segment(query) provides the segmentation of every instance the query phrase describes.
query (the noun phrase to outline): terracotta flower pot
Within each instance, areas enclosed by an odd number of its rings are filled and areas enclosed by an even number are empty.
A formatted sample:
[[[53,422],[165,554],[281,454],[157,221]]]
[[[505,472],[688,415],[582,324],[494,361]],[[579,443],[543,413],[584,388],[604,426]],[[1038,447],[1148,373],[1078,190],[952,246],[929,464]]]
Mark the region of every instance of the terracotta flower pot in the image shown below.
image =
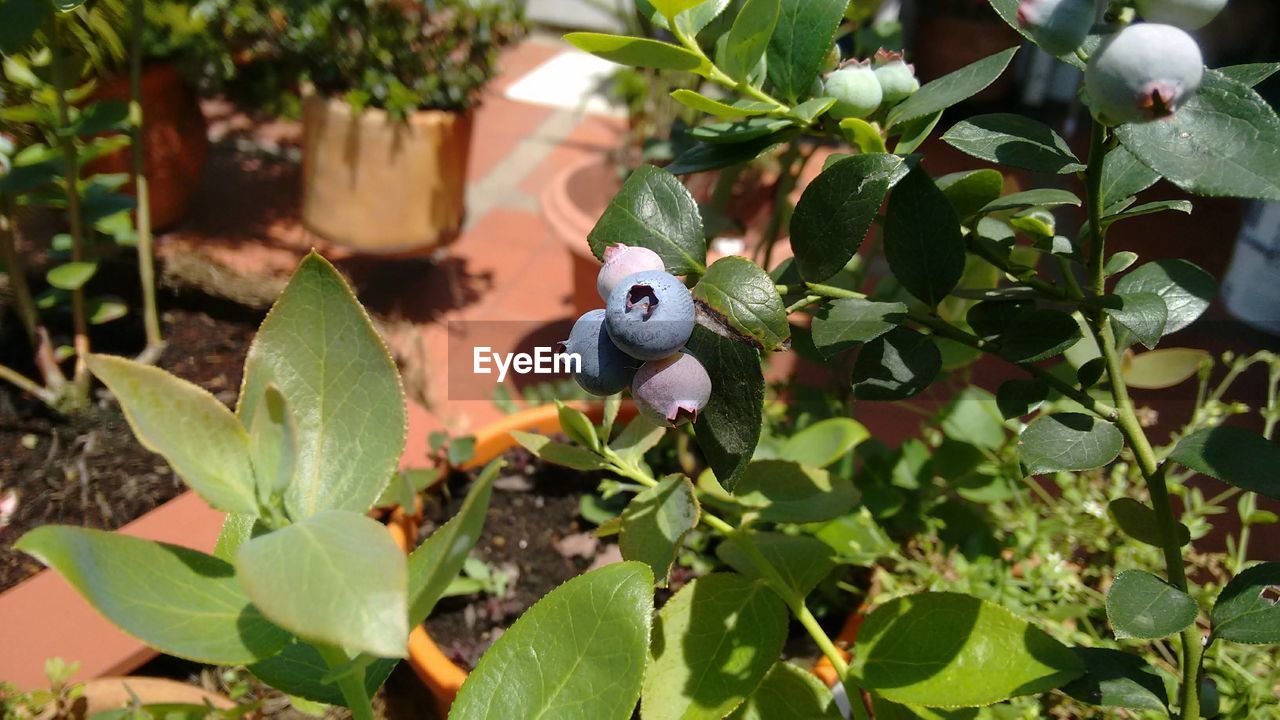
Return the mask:
[[[415,253],[430,250],[455,239],[464,221],[467,168],[473,125],[471,114],[439,111],[416,111],[404,122],[393,121],[383,110],[369,109],[355,115],[347,102],[312,95],[304,100],[302,217],[306,228],[330,241],[367,254]]]
[[[541,196],[542,216],[553,234],[564,246],[572,258],[572,292],[573,306],[578,315],[604,305],[595,288],[601,262],[592,254],[587,242],[588,235],[620,186],[617,167],[606,157],[588,157],[565,168],[553,178]]]
[[[135,694],[143,705],[162,704],[207,705],[223,710],[234,708],[235,704],[229,699],[191,684],[163,678],[145,677],[102,677],[85,682],[82,699],[73,705],[71,716],[74,720],[83,720],[103,711],[117,710],[129,706]]]
[[[185,217],[198,186],[208,153],[207,125],[197,99],[175,66],[164,61],[146,66],[143,71],[141,101],[144,118],[143,132],[144,164],[148,182],[152,227],[158,229],[174,225]],[[88,173],[129,173],[131,169],[131,151],[127,148],[94,161],[87,168]],[[95,99],[128,102],[130,98],[129,78],[125,76],[106,79],[95,95]]]

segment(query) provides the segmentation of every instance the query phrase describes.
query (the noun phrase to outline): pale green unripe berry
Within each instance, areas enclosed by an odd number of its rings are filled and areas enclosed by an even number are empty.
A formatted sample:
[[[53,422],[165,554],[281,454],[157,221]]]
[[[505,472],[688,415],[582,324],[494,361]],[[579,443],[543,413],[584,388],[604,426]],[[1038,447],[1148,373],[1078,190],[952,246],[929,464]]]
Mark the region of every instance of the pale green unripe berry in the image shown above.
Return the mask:
[[[1169,24],[1188,30],[1196,30],[1206,25],[1216,17],[1227,4],[1227,0],[1136,0],[1135,7],[1142,18],[1151,22]]]
[[[1170,116],[1195,94],[1202,80],[1204,70],[1202,54],[1194,39],[1184,31],[1169,25],[1143,23],[1130,26],[1104,39],[1090,60],[1085,73],[1085,87],[1092,109],[1109,122],[1117,124],[1148,121]]]
[[[1022,0],[1018,7],[1017,16],[1020,25],[1030,33],[1040,47],[1049,53],[1058,56],[1073,52],[1083,43],[1096,18],[1096,0]]]
[[[915,93],[920,88],[920,84],[915,75],[914,68],[905,62],[900,54],[881,51],[876,54],[874,65],[874,72],[882,90],[882,102],[886,105],[892,105],[900,102]]]
[[[880,83],[871,67],[864,65],[853,65],[835,71],[826,78],[823,94],[837,101],[830,111],[830,115],[838,119],[853,118],[864,118],[875,112],[880,106],[883,99],[883,93]]]

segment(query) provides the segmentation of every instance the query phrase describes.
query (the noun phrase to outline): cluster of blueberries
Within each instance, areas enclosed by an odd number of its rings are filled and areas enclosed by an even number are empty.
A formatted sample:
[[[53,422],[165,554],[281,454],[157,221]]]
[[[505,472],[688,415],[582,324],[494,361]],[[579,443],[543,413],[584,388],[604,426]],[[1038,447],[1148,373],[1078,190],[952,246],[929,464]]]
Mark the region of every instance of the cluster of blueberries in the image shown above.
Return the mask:
[[[828,113],[838,119],[854,118],[867,119],[881,110],[887,110],[912,95],[921,87],[912,65],[907,64],[900,53],[887,51],[882,49],[869,61],[850,60],[842,64],[819,81],[813,91],[814,95],[830,97],[837,100]]]
[[[1089,59],[1085,75],[1085,91],[1095,112],[1107,121],[1116,124],[1145,122],[1170,116],[1196,92],[1203,78],[1204,64],[1199,46],[1187,31],[1199,29],[1214,19],[1226,5],[1227,0],[1134,0],[1137,13],[1147,22],[1129,25],[1104,37],[1099,47]],[[1018,21],[1047,52],[1057,55],[1072,53],[1085,41],[1098,16],[1100,0],[1022,0],[1018,9]]]
[[[574,380],[586,391],[597,396],[613,395],[629,387],[639,412],[659,424],[676,425],[694,420],[710,399],[712,384],[707,371],[695,357],[683,351],[697,320],[692,294],[679,279],[666,271],[660,255],[646,248],[617,244],[606,249],[596,286],[607,307],[587,312],[574,323],[569,339],[560,344],[558,352],[575,354],[582,359]]]

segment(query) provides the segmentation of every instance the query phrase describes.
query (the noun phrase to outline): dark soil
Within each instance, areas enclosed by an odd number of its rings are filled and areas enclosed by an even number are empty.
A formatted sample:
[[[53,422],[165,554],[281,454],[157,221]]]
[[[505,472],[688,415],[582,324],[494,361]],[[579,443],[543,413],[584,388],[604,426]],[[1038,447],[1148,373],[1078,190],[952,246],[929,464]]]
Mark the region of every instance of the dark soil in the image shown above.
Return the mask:
[[[53,522],[112,530],[118,528],[182,493],[185,487],[162,459],[141,446],[133,437],[116,403],[100,390],[91,409],[72,417],[62,417],[0,382],[0,489],[18,491],[18,507],[9,525],[0,530],[0,591],[41,570],[41,564],[10,547],[28,529]],[[182,298],[167,298],[163,304],[163,329],[167,345],[158,365],[207,389],[230,406],[236,399],[244,358],[260,318],[235,306],[212,306],[202,300],[184,305]],[[95,329],[96,351],[132,355],[143,346],[139,330],[128,319]],[[0,361],[24,371],[28,369],[26,342],[6,342],[0,352]]]

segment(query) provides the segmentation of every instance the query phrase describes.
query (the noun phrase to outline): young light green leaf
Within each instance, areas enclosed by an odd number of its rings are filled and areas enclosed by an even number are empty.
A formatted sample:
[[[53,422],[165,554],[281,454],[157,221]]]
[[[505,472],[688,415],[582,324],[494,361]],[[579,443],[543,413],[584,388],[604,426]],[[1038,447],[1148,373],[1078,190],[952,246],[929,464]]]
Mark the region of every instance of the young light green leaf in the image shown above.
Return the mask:
[[[736,331],[759,342],[764,351],[772,351],[786,347],[791,334],[784,303],[771,277],[760,267],[746,258],[735,256],[726,256],[713,263],[692,291],[695,299],[701,301],[701,308],[715,313]]]
[[[699,448],[722,485],[732,491],[751,459],[759,440],[762,424],[764,393],[764,382],[758,351],[749,345],[717,334],[699,325],[695,329],[686,348],[707,370],[712,380],[712,391],[709,403],[699,414],[694,427]]]
[[[304,259],[263,323],[249,350],[237,413],[244,424],[253,417],[268,385],[275,384],[287,400],[298,426],[298,462],[293,480],[284,497],[289,516],[299,520],[326,509],[366,512],[378,498],[396,468],[404,446],[406,427],[405,401],[396,366],[364,310],[335,268],[315,252]]]
[[[1109,513],[1123,532],[1130,537],[1145,544],[1159,548],[1164,546],[1155,511],[1140,501],[1125,496],[1111,501],[1108,506]],[[1183,524],[1177,523],[1178,546],[1184,546],[1190,543],[1190,532]]]
[[[694,38],[726,9],[730,0],[701,0],[690,8],[676,14],[676,26],[690,38]],[[671,30],[671,24],[667,16],[656,8],[651,0],[635,0],[636,10],[648,17],[655,27],[667,30]]]
[[[582,446],[594,452],[600,450],[601,444],[594,425],[582,411],[558,402],[558,417],[562,431],[572,440]]]
[[[780,13],[767,50],[767,69],[768,77],[777,94],[788,100],[797,100],[808,95],[831,45],[847,4],[846,0],[782,0]]]
[[[942,111],[979,93],[1001,76],[1019,48],[1014,47],[978,61],[926,84],[906,100],[892,109],[887,117],[886,126],[891,128],[904,122]]]
[[[787,634],[787,610],[781,599],[762,583],[728,573],[715,573],[692,581],[672,597],[659,613],[641,696],[641,717],[645,720],[721,720],[754,692],[780,654]]]
[[[779,18],[781,7],[781,0],[746,0],[729,30],[722,68],[730,77],[740,81],[745,81],[751,71],[764,55]]]
[[[1136,570],[1127,570],[1119,574],[1107,595],[1106,608],[1109,620],[1118,638],[1135,638],[1152,640],[1170,636],[1190,626],[1195,622],[1199,609],[1194,599],[1165,581],[1147,572]]]
[[[1086,667],[1084,675],[1061,688],[1062,692],[1084,703],[1101,707],[1147,710],[1167,714],[1168,700],[1164,680],[1158,672],[1139,656],[1113,649],[1077,647],[1072,649],[1081,659]]]
[[[668,19],[677,17],[678,15],[704,3],[707,0],[649,0],[656,10],[661,13]]]
[[[836,102],[835,98],[823,97],[815,97],[797,105],[788,112],[788,116],[799,121],[805,125],[811,125],[820,117],[834,106]]]
[[[946,708],[984,706],[1018,696],[1046,692],[1082,675],[1083,665],[1070,649],[999,605],[956,593],[938,592],[908,596],[887,602],[869,614],[858,635],[858,649],[851,667],[866,688],[894,702]]]
[[[28,532],[13,546],[60,572],[91,605],[124,631],[166,653],[201,662],[234,665],[254,662],[279,652],[290,639],[289,634],[264,618],[238,584],[232,564],[189,549],[115,533],[76,527],[47,525]]]
[[[1277,595],[1280,591],[1280,562],[1267,562],[1245,570],[1232,579],[1219,595],[1211,613],[1213,637],[1230,641],[1253,644],[1271,644],[1280,643],[1280,607],[1277,603]]]
[[[1124,358],[1123,378],[1130,387],[1141,389],[1162,389],[1175,386],[1195,376],[1201,366],[1211,360],[1212,355],[1205,350],[1181,348],[1169,348],[1142,353]]]
[[[1154,349],[1165,332],[1169,310],[1164,300],[1159,294],[1152,292],[1138,292],[1136,293],[1114,294],[1092,299],[1092,304],[1100,308],[1116,322],[1127,330],[1140,342],[1149,349]]]
[[[1154,293],[1163,298],[1167,307],[1167,317],[1163,334],[1171,334],[1188,326],[1207,310],[1217,292],[1217,284],[1212,275],[1190,262],[1179,259],[1162,259],[1141,266],[1120,278],[1115,287],[1116,294],[1129,295],[1141,293]]]
[[[682,47],[655,40],[588,32],[575,32],[564,35],[564,39],[575,47],[612,62],[627,66],[671,70],[698,72],[704,68],[704,60],[694,53]]]
[[[263,501],[269,500],[272,496],[282,494],[292,481],[297,464],[298,434],[296,421],[286,399],[275,385],[268,385],[264,397],[249,424],[249,452],[256,480],[258,496]]]
[[[924,170],[917,166],[894,189],[887,207],[888,218],[884,227],[884,254],[893,274],[907,291],[931,307],[936,307],[961,279],[965,264],[965,246],[958,218],[948,199]]]
[[[860,399],[874,401],[895,401],[918,395],[938,377],[942,367],[942,357],[937,345],[932,338],[904,327],[897,327],[870,341],[859,351],[853,367],[851,380],[855,396]]]
[[[449,713],[450,720],[536,720],[543,717],[559,720],[626,720],[631,717],[640,693],[650,635],[653,600],[653,578],[647,565],[625,561],[581,575],[556,588],[524,613],[488,650],[463,685]]]
[[[738,709],[728,716],[728,720],[778,720],[784,718],[799,720],[841,720],[842,716],[829,689],[812,673],[787,662],[778,661],[769,671],[759,686]]]
[[[853,156],[839,161],[823,171],[804,191],[797,205],[790,224],[791,242],[801,276],[812,282],[820,282],[829,278],[844,268],[860,246],[881,206],[893,179],[904,162],[898,156],[869,154]]]
[[[837,417],[819,421],[792,435],[783,442],[777,453],[779,459],[799,463],[817,468],[827,467],[837,462],[851,452],[861,443],[870,438],[870,433],[864,425],[850,418],[841,418]]]
[[[72,291],[81,289],[94,275],[97,269],[97,261],[74,261],[55,266],[46,273],[46,280],[49,285],[61,290]]]
[[[1023,430],[1019,443],[1020,460],[1030,475],[1062,471],[1079,471],[1097,468],[1109,463],[1119,455],[1124,443],[1123,436],[1113,424],[1088,415],[1077,413],[1061,413],[1037,418]]]
[[[1122,146],[1117,146],[1106,154],[1103,162],[1101,186],[1101,207],[1108,208],[1153,186],[1160,179],[1160,175],[1152,170],[1140,161],[1130,152]]]
[[[407,568],[404,555],[381,524],[363,514],[347,511],[325,510],[275,532],[251,539],[238,549],[235,572],[248,596],[267,618],[305,639],[379,657],[405,657],[408,635]]]
[[[694,91],[686,89],[677,89],[671,93],[671,97],[686,107],[721,118],[731,118],[746,117],[767,114],[776,108],[765,103],[755,102],[738,102],[730,104],[713,99]]]
[[[873,125],[865,120],[858,118],[845,118],[840,121],[839,126],[849,143],[855,146],[864,154],[888,153],[885,140],[877,126]]]
[[[91,355],[87,360],[89,368],[116,396],[134,433],[145,447],[163,456],[183,480],[204,499],[217,509],[253,515],[258,513],[253,470],[250,463],[249,438],[243,426],[229,410],[204,389],[152,366],[113,356]]]
[[[977,214],[985,207],[999,198],[1003,190],[1004,178],[998,171],[991,169],[981,169],[965,172],[952,173],[935,179],[935,183],[950,202],[958,218],[965,221]]]
[[[784,460],[758,460],[749,465],[734,491],[737,502],[756,511],[763,520],[774,522],[818,522],[834,518],[850,510],[857,501],[858,493],[849,479],[841,475],[833,475],[824,470]]]
[[[835,568],[834,551],[825,542],[806,535],[789,535],[781,533],[752,532],[749,539],[776,570],[789,587],[799,596],[807,596]],[[730,539],[719,544],[716,551],[718,557],[737,572],[749,578],[765,580],[750,556],[742,548],[738,540]]]
[[[614,197],[588,237],[588,242],[596,258],[602,258],[605,248],[618,243],[648,248],[662,257],[667,270],[676,275],[705,272],[706,268],[706,242],[703,236],[702,221],[697,204],[687,188],[665,170],[647,165],[637,168]]]
[[[662,479],[657,486],[645,490],[634,497],[621,515],[620,549],[624,559],[643,562],[651,568],[657,586],[666,587],[670,569],[685,535],[697,525],[701,511],[691,481],[683,475],[673,474]]]
[[[1078,172],[1085,169],[1063,138],[1046,125],[1021,115],[1011,114],[994,114],[978,116],[959,122],[941,137],[944,141],[963,152],[980,159],[1037,172],[1062,174]]]
[[[634,463],[639,462],[648,451],[656,447],[666,433],[667,427],[657,424],[641,415],[637,415],[610,444],[610,448],[615,452],[626,462]]]
[[[520,445],[538,457],[548,462],[575,470],[588,471],[604,469],[608,465],[600,456],[589,450],[576,446],[555,442],[544,436],[526,432],[513,430],[510,434]]]
[[[1180,440],[1169,459],[1197,472],[1216,478],[1233,486],[1275,499],[1280,499],[1280,476],[1275,472],[1280,466],[1280,446],[1253,431],[1231,426],[1222,426],[1198,431]]]
[[[872,301],[860,298],[848,298],[833,301],[819,309],[814,315],[811,326],[813,343],[822,355],[829,358],[859,345],[876,339],[896,327],[896,320],[905,315],[907,309],[905,304],[896,302],[890,303]]]

